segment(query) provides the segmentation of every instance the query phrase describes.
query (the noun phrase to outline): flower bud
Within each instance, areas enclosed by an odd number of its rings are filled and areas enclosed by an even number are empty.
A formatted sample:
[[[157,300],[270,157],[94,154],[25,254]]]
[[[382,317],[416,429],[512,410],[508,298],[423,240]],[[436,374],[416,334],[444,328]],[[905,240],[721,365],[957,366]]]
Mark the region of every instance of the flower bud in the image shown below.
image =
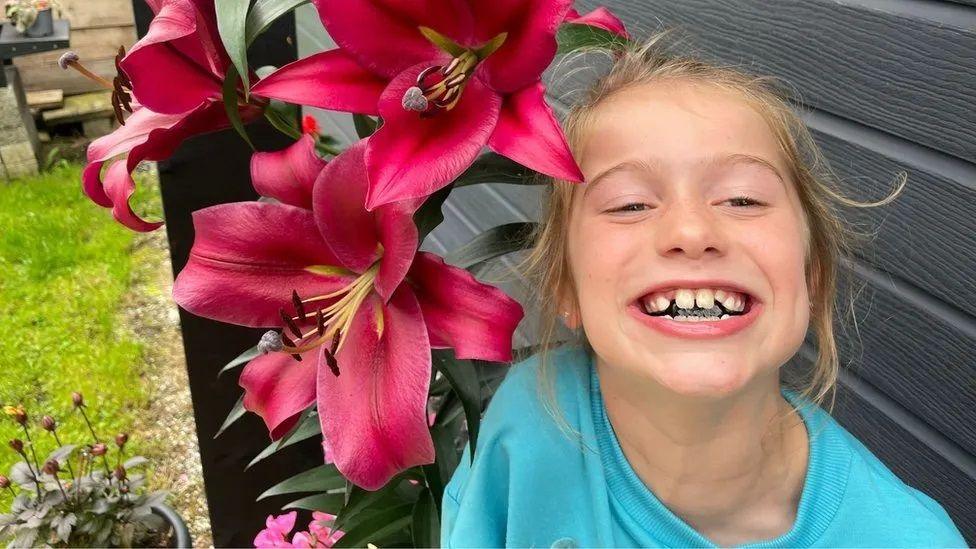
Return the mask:
[[[127,478],[126,471],[122,465],[118,465],[113,472],[113,475],[116,480],[123,481]]]
[[[21,425],[26,425],[28,418],[26,412],[22,406],[12,406],[8,405],[4,407],[4,412],[8,415],[12,417]]]
[[[11,482],[6,476],[2,475],[0,475],[0,489],[5,489],[10,487],[11,486]]]
[[[45,474],[56,475],[60,470],[60,465],[56,459],[49,459],[43,464],[42,470]]]
[[[82,394],[79,392],[73,392],[71,396],[72,397],[72,401],[75,407],[80,407],[84,406],[84,402]]]
[[[91,453],[94,456],[104,456],[107,452],[107,446],[103,443],[99,442],[92,446]]]
[[[127,433],[118,433],[115,438],[115,442],[120,449],[124,447],[128,440],[128,436]]]
[[[41,426],[46,430],[51,432],[55,431],[57,425],[55,419],[49,415],[44,415],[41,421]]]
[[[22,454],[24,445],[22,440],[16,438],[9,441],[9,446],[17,452]]]

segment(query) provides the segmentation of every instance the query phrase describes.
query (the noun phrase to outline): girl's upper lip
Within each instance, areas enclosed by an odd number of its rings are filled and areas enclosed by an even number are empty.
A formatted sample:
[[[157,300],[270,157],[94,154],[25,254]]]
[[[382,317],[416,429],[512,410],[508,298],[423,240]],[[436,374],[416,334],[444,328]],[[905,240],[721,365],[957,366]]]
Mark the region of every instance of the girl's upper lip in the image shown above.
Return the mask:
[[[646,288],[636,296],[635,300],[639,300],[648,294],[678,289],[697,289],[706,288],[715,290],[720,289],[733,292],[747,294],[752,301],[759,302],[763,302],[755,292],[744,285],[740,283],[724,279],[673,279],[659,282],[658,282]]]

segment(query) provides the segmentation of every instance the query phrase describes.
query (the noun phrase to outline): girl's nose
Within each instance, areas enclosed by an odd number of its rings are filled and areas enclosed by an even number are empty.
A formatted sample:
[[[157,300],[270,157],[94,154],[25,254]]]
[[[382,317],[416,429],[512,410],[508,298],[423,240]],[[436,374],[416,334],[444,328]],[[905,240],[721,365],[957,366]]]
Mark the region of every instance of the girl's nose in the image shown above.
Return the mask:
[[[709,205],[702,202],[687,200],[675,200],[663,206],[664,210],[655,225],[654,230],[657,250],[661,255],[675,257],[685,256],[690,259],[699,259],[709,255],[723,255],[726,250],[725,237],[720,225],[720,221],[711,210]]]

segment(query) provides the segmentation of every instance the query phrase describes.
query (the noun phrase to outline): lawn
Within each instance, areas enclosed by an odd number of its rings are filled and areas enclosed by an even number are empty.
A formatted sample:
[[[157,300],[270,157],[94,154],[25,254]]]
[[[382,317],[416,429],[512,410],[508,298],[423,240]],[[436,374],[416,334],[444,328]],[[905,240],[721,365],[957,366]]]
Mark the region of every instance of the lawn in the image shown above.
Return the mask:
[[[0,184],[0,396],[0,404],[22,405],[27,409],[37,454],[41,461],[56,446],[51,436],[36,425],[41,416],[49,413],[62,425],[58,430],[63,443],[92,441],[80,415],[72,409],[71,391],[83,393],[95,431],[104,440],[110,440],[117,432],[129,429],[139,408],[145,404],[146,394],[140,383],[144,349],[121,321],[120,312],[138,254],[133,253],[134,234],[114,221],[108,211],[94,205],[80,191],[80,166],[63,162],[37,177]],[[0,415],[0,472],[6,473],[19,458],[6,444],[12,437],[24,438],[23,431],[11,418]],[[155,186],[139,192],[140,211],[160,211]],[[9,492],[0,494],[0,509],[9,505]],[[139,451],[139,440],[133,440],[131,450]]]

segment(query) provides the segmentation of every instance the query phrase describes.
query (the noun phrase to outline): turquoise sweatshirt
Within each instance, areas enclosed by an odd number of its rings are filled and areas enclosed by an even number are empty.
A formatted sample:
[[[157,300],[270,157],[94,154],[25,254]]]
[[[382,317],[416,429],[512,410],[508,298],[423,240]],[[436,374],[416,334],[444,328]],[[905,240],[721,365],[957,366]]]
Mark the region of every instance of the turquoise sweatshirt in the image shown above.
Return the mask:
[[[586,451],[560,430],[544,409],[536,387],[538,357],[532,357],[512,367],[493,398],[482,422],[473,465],[467,449],[445,491],[442,508],[441,542],[443,547],[580,547],[613,546],[644,547],[713,547],[717,546],[665,507],[637,476],[624,455],[609,422],[590,355],[580,347],[563,347],[553,352],[551,373],[556,376],[556,394],[563,416],[593,451]],[[940,503],[902,481],[819,406],[800,407],[800,395],[784,388],[783,396],[799,410],[810,435],[809,462],[796,519],[792,530],[774,539],[755,540],[746,547],[966,547],[966,542]]]

